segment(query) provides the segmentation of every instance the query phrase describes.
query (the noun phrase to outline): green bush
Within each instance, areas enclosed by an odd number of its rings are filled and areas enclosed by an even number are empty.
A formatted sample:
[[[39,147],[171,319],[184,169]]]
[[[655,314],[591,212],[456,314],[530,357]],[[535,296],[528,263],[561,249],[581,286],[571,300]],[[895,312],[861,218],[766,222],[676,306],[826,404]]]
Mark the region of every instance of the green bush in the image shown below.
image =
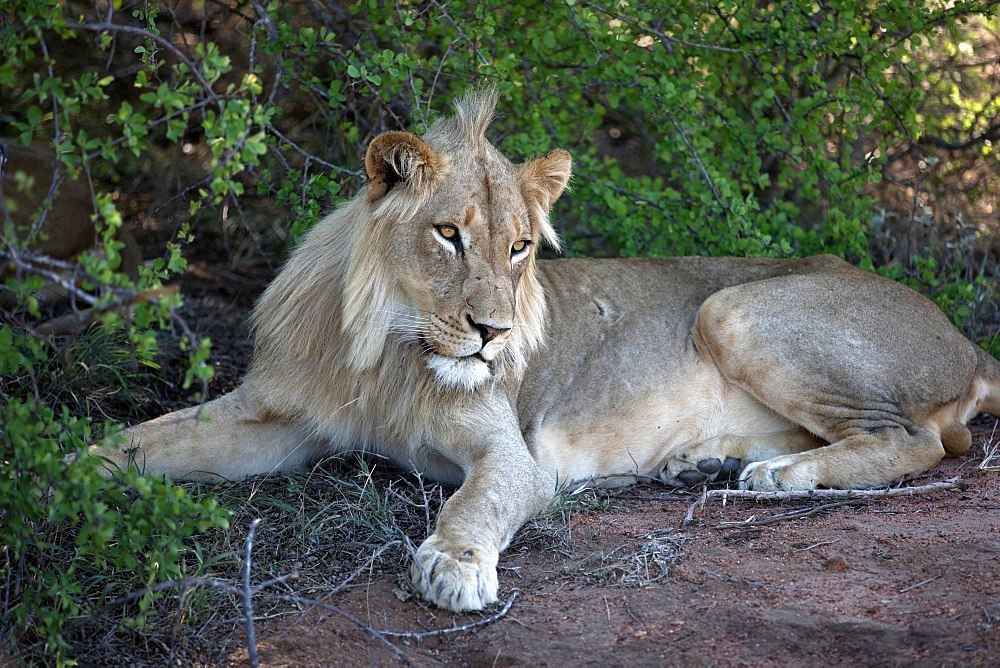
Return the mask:
[[[0,444],[3,456],[0,477],[0,539],[6,558],[0,568],[6,585],[3,627],[26,644],[38,643],[46,656],[58,658],[68,649],[63,630],[117,596],[186,574],[185,555],[192,548],[188,538],[212,528],[226,528],[228,515],[210,498],[197,500],[161,479],[140,477],[134,470],[113,482],[103,480],[100,459],[86,455],[87,446],[95,442],[89,420],[76,417],[65,406],[54,408],[25,393],[9,398],[0,409]],[[45,345],[3,325],[0,329],[0,377],[39,373],[49,362]],[[142,628],[156,596],[152,591],[137,599],[138,608],[124,622]]]
[[[182,299],[163,287],[183,272],[199,238],[233,234],[230,217],[238,219],[255,253],[278,252],[360,184],[364,144],[380,131],[405,127],[419,132],[448,108],[452,97],[482,82],[495,86],[502,97],[494,133],[506,153],[520,159],[561,145],[575,154],[573,192],[558,203],[554,218],[570,255],[720,254],[786,256],[830,251],[924,290],[986,346],[997,326],[982,315],[996,298],[987,277],[993,266],[981,248],[990,221],[963,220],[969,244],[922,242],[903,256],[889,250],[901,233],[915,229],[914,216],[885,210],[883,178],[909,158],[930,165],[934,149],[949,150],[949,165],[923,183],[940,183],[971,150],[983,175],[997,175],[987,117],[995,117],[996,102],[980,71],[966,66],[956,81],[947,68],[997,20],[993,2],[796,1],[782,4],[720,2],[476,2],[422,3],[347,2],[111,3],[97,15],[85,4],[17,0],[0,14],[0,134],[57,148],[54,177],[83,180],[94,194],[97,235],[94,251],[77,259],[73,297],[94,307],[97,336],[118,347],[122,365],[156,367],[158,329],[178,329],[189,365],[183,385],[203,388],[212,376],[208,345],[176,316]],[[166,483],[134,477],[105,484],[91,458],[64,463],[110,426],[91,421],[90,402],[49,391],[66,380],[68,341],[27,333],[41,311],[34,295],[46,266],[29,252],[39,233],[15,236],[4,214],[1,253],[5,282],[21,299],[0,332],[3,449],[0,494],[2,517],[4,628],[21,644],[40,640],[65,653],[67,626],[121,592],[182,575],[196,533],[226,522],[211,498],[194,498]],[[171,220],[145,244],[155,248],[136,281],[121,272],[119,227],[134,228],[141,217]],[[141,417],[125,406],[111,417],[121,420]],[[263,227],[282,239],[265,250]],[[151,598],[129,617],[141,625]]]

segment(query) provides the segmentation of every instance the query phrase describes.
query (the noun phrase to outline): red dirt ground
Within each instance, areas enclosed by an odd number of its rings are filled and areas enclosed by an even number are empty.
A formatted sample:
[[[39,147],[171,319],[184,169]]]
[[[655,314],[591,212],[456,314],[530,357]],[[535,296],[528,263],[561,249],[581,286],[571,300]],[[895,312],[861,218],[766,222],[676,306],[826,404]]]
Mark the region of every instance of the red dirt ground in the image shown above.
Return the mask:
[[[365,630],[336,611],[313,608],[305,613],[257,623],[261,665],[321,666],[420,665],[476,666],[647,665],[720,666],[762,665],[985,666],[1000,663],[1000,469],[978,469],[986,447],[1000,439],[1000,430],[992,420],[978,425],[976,443],[965,457],[947,460],[914,484],[927,484],[960,475],[967,488],[823,509],[805,518],[759,522],[790,510],[815,508],[820,502],[759,503],[745,500],[708,502],[685,529],[680,528],[690,504],[660,487],[639,486],[616,498],[608,509],[585,511],[573,517],[567,543],[521,538],[500,559],[501,602],[518,593],[507,613],[469,631],[417,638],[377,637],[370,629],[417,633],[480,622],[501,610],[502,604],[482,615],[453,614],[425,607],[414,599],[400,600],[399,578],[376,575],[327,601],[369,627]],[[621,560],[638,551],[651,531],[681,552],[669,575],[645,586],[623,586],[607,576],[608,553]],[[232,665],[247,662],[246,647],[229,655]]]

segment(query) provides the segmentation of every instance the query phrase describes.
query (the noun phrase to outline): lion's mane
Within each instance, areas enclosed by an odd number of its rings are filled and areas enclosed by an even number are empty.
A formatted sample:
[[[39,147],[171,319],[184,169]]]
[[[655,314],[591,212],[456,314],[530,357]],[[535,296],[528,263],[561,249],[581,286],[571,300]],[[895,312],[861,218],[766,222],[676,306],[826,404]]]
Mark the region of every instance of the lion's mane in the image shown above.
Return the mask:
[[[366,442],[371,434],[381,434],[376,443],[360,443],[378,448],[380,442],[408,442],[418,449],[428,427],[446,428],[444,413],[454,420],[453,399],[448,396],[460,390],[440,386],[420,358],[419,344],[393,329],[393,321],[403,307],[395,286],[399,273],[410,269],[392,258],[389,251],[400,230],[411,223],[437,187],[477,155],[507,161],[484,136],[494,113],[495,97],[480,91],[456,103],[456,116],[436,122],[419,142],[406,140],[407,133],[386,133],[393,141],[371,146],[366,161],[370,182],[354,199],[334,211],[309,231],[282,271],[261,297],[251,317],[257,345],[248,381],[266,391],[258,393],[273,402],[277,414],[306,417],[320,436],[352,436],[343,432],[345,424],[354,425],[353,436]],[[517,286],[514,328],[495,372],[495,379],[523,375],[530,353],[543,344],[546,304],[532,255]],[[539,240],[556,247],[558,240],[547,218],[548,205],[543,193],[525,193],[532,228]],[[525,184],[535,183],[548,175],[521,172]],[[367,416],[395,416],[388,422],[366,425]],[[540,169],[533,162],[516,169]],[[336,428],[337,434],[323,433]]]

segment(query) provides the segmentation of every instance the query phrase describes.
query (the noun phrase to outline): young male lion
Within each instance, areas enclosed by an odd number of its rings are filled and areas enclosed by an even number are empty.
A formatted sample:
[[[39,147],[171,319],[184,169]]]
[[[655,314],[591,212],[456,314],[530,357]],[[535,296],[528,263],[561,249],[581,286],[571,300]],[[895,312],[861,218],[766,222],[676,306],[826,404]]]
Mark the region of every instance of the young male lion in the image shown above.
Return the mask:
[[[601,476],[641,474],[684,485],[738,472],[742,487],[762,490],[885,485],[920,473],[971,445],[965,422],[980,410],[1000,416],[1000,364],[960,335],[935,305],[908,289],[827,256],[798,260],[676,258],[653,260],[535,260],[539,243],[558,244],[546,215],[570,179],[571,158],[561,149],[515,166],[484,138],[495,107],[491,95],[476,92],[457,104],[455,117],[435,123],[423,138],[404,132],[383,133],[367,149],[368,187],[312,230],[261,298],[254,313],[257,352],[240,388],[203,406],[176,412],[125,431],[126,447],[111,458],[125,465],[130,447],[149,470],[186,478],[233,478],[295,468],[326,453],[368,448],[434,478],[461,486],[440,511],[435,532],[418,548],[410,573],[421,596],[451,611],[478,609],[497,600],[497,557],[523,522],[546,507],[561,484]]]

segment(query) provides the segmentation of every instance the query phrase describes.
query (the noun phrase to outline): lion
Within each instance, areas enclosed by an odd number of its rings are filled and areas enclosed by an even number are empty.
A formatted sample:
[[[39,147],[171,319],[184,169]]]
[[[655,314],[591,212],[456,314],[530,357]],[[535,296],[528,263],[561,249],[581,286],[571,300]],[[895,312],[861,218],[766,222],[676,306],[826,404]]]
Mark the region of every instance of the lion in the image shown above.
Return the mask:
[[[228,479],[296,469],[326,454],[367,449],[459,489],[443,504],[433,533],[417,548],[409,573],[420,597],[448,610],[478,610],[498,600],[498,557],[523,522],[547,508],[562,486],[596,479],[618,481],[631,476],[653,476],[673,485],[690,485],[733,474],[746,489],[862,488],[897,483],[971,447],[966,421],[982,410],[1000,416],[1000,363],[963,337],[937,307],[910,289],[827,256],[791,260],[714,258],[536,260],[539,246],[560,244],[547,215],[571,178],[571,156],[563,149],[514,165],[485,138],[495,107],[494,95],[479,90],[457,102],[453,116],[434,123],[423,137],[397,130],[375,137],[366,153],[367,187],[308,232],[254,309],[255,353],[242,385],[225,396],[126,429],[124,445],[109,454],[119,467],[132,461],[177,478]]]

